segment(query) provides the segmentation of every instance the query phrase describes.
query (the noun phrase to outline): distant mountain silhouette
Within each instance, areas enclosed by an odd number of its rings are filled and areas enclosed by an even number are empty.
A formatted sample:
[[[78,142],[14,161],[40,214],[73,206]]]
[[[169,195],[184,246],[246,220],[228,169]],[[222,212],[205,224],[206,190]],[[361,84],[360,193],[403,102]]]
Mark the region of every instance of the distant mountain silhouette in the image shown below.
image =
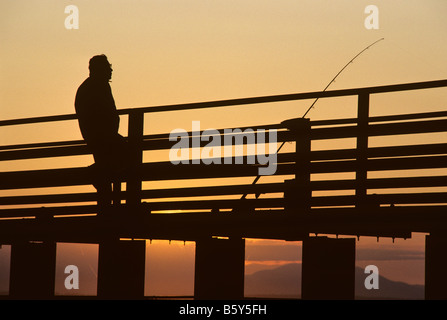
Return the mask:
[[[301,278],[301,263],[290,263],[274,269],[259,271],[245,277],[245,297],[251,297],[291,298],[300,298]],[[362,268],[356,267],[356,299],[390,299],[413,300],[424,299],[424,286],[420,285],[411,285],[406,283],[393,281],[379,275],[379,290],[367,290],[364,286],[364,280],[367,276]]]
[[[413,285],[402,282],[389,280],[389,279],[379,275],[379,289],[375,290],[373,289],[369,290],[365,288],[364,281],[367,276],[362,268],[356,266],[356,286],[355,291],[356,295],[356,299],[390,299],[413,300],[424,300],[424,285]]]
[[[301,263],[290,263],[274,269],[259,271],[245,277],[245,297],[251,297],[284,298],[300,298],[301,278]],[[402,282],[393,281],[379,275],[379,290],[367,290],[364,286],[364,280],[367,276],[362,268],[356,267],[356,299],[391,299],[414,300],[420,300],[424,299],[424,286],[420,285],[412,285]],[[94,293],[95,289],[91,287],[82,287],[78,292],[68,292],[60,287],[56,289],[56,294],[88,295]],[[62,273],[58,273],[57,282],[63,283],[66,275]],[[6,271],[6,266],[0,263],[0,272]],[[80,265],[80,269],[87,270],[86,266]],[[4,287],[0,295],[6,294]]]
[[[290,263],[271,270],[264,270],[258,271],[250,275],[245,275],[245,297],[262,297],[267,296],[267,297],[290,298],[300,298],[301,276],[301,264],[297,263]]]

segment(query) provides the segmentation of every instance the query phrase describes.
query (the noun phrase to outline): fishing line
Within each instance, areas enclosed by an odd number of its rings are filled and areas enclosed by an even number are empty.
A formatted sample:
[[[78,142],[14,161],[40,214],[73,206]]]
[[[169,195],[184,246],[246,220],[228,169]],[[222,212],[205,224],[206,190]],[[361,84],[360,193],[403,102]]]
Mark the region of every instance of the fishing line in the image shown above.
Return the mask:
[[[322,92],[325,92],[338,77],[350,64],[354,62],[354,60],[360,56],[360,55],[380,41],[384,40],[384,38],[375,41],[366,47],[358,53],[347,63],[346,63],[330,81],[326,86]],[[308,114],[311,109],[313,109],[316,103],[319,99],[321,97],[317,97],[303,115],[302,118],[303,118]],[[285,144],[284,140],[278,149],[277,148],[276,154],[279,154],[278,153]],[[261,176],[257,175],[252,184],[253,185],[257,183]],[[245,199],[248,194],[246,192],[241,198],[241,199]],[[256,198],[260,197],[257,193]]]

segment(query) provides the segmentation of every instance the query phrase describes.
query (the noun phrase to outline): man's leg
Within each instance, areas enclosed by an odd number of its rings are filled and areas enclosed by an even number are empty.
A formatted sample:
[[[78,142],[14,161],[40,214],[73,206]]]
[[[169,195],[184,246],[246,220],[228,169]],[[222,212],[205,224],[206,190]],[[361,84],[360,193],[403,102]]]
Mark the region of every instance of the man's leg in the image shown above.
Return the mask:
[[[116,176],[113,181],[113,199],[114,204],[121,204],[120,192],[121,194],[121,183],[127,181],[130,173],[129,171],[131,167],[129,164],[129,145],[125,138],[118,134],[116,139],[114,142],[112,150],[113,166],[113,171]]]
[[[97,189],[98,199],[98,204],[100,213],[104,213],[110,211],[112,204],[112,188],[111,183],[107,182],[100,182]]]
[[[94,185],[97,190],[99,211],[101,213],[107,212],[111,209],[112,201],[112,178],[111,176],[112,172],[109,168],[107,153],[102,150],[98,150],[93,153],[95,163],[93,167],[95,168],[94,181]]]

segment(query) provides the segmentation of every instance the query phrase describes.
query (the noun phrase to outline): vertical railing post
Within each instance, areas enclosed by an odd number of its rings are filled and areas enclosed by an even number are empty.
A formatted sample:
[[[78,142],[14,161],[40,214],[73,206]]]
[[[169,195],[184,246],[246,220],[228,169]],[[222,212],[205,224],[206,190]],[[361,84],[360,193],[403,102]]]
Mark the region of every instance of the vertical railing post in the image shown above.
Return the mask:
[[[111,221],[109,226],[115,227],[117,229],[110,229],[104,235],[99,243],[98,266],[98,297],[102,299],[142,299],[144,295],[145,257],[145,242],[137,240],[128,241],[120,239],[121,233],[117,230],[133,230],[139,221],[141,210],[140,206],[141,202],[142,182],[141,174],[143,155],[142,147],[144,123],[144,113],[136,109],[129,112],[128,133],[128,155],[127,153],[129,167],[127,171],[126,182],[126,208],[127,213],[120,219]]]
[[[309,119],[299,118],[298,119],[288,120],[282,123],[291,131],[295,139],[296,144],[295,163],[295,180],[286,181],[285,201],[286,213],[294,215],[298,212],[300,214],[310,213],[312,193],[310,183],[310,164],[311,158],[310,154],[311,150],[311,127]]]
[[[139,206],[141,203],[141,195],[142,187],[141,172],[143,157],[142,143],[143,139],[144,119],[144,112],[137,110],[132,110],[129,114],[128,132],[130,152],[129,156],[130,164],[129,176],[126,189],[127,197],[126,203],[131,211],[139,210]]]
[[[356,185],[355,194],[356,198],[355,203],[356,210],[364,210],[367,206],[367,181],[368,137],[369,113],[369,93],[360,93],[358,97],[358,121],[357,126],[356,165]]]

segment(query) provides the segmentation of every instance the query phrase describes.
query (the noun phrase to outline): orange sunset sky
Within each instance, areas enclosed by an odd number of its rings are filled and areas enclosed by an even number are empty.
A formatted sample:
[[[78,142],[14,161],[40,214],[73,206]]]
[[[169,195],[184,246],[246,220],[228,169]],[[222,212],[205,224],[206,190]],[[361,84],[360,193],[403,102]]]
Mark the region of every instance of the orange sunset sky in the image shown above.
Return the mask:
[[[386,38],[368,50],[344,71],[330,89],[337,89],[447,79],[446,1],[440,0],[274,0],[130,0],[69,0],[10,1],[0,0],[0,120],[74,113],[74,98],[77,88],[88,75],[88,60],[95,54],[106,54],[114,69],[111,85],[118,109],[301,92],[321,91],[343,66],[366,46],[381,38]],[[200,120],[202,128],[233,127],[277,123],[303,114],[313,101],[301,101],[235,108],[155,114],[145,117],[145,133],[165,133],[177,128],[190,129],[192,120]],[[409,240],[361,238],[357,243],[358,265],[377,264],[382,275],[394,280],[415,284],[424,284],[424,236],[416,234]],[[154,242],[147,245],[148,273],[158,274],[157,281],[146,287],[148,295],[192,294],[194,243]],[[371,115],[378,115],[447,110],[447,88],[415,92],[377,95],[371,98]],[[82,139],[76,120],[48,124],[0,127],[0,145]],[[301,260],[301,243],[247,240],[246,274]],[[356,117],[356,98],[320,99],[308,116],[311,120],[350,117]],[[62,159],[44,159],[29,161],[0,161],[0,171],[89,165],[94,160],[89,155]],[[95,275],[95,248],[60,244],[58,249],[61,254],[60,263],[76,264],[77,259],[90,259],[88,274]],[[411,138],[403,137],[370,140],[370,146],[447,141],[446,135],[425,135]],[[368,30],[363,23],[368,15],[364,10],[371,3],[379,9],[379,28]],[[75,5],[79,11],[79,28],[68,30],[64,23],[68,15],[64,10],[67,5]],[[9,248],[4,245],[0,251],[0,263],[7,264]],[[122,117],[120,132],[127,135],[127,119]],[[0,274],[0,292],[6,287],[6,274]],[[182,273],[166,266],[184,265]],[[340,141],[339,147],[351,146],[352,141]],[[9,195],[12,191],[0,191],[0,196]],[[296,255],[290,250],[285,247],[295,247]]]

